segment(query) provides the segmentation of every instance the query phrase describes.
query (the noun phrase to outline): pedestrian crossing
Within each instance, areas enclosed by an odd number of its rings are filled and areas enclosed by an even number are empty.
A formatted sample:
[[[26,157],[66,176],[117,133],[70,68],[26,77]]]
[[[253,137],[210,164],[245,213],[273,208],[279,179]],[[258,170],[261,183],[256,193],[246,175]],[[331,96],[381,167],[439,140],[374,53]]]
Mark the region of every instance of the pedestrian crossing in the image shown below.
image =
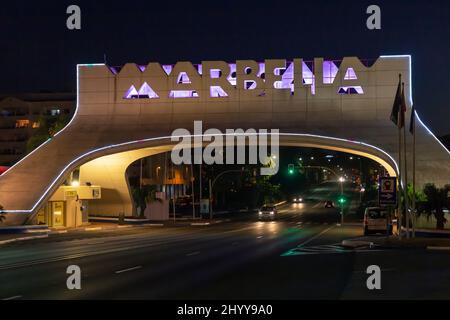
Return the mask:
[[[330,244],[328,245],[303,246],[301,245],[286,252],[280,255],[283,256],[308,255],[331,254],[359,253],[363,253],[385,251],[376,247],[372,248],[365,247],[353,248],[344,247],[339,244]]]

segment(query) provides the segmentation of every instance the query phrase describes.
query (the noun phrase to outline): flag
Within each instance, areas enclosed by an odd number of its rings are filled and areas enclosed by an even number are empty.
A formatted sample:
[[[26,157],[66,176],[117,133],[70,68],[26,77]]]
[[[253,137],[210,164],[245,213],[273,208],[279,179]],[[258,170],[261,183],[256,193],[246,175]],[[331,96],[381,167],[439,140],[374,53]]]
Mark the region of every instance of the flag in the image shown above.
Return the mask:
[[[397,90],[395,97],[394,102],[391,113],[390,118],[392,122],[398,126],[398,119],[401,103],[401,74],[399,74],[399,80]]]
[[[402,83],[402,88],[401,101],[399,113],[398,127],[402,129],[405,125],[405,118],[406,108],[407,110],[406,104],[404,88],[404,83]]]
[[[415,130],[415,107],[413,104],[412,108],[410,122],[409,130],[411,134],[414,134]]]

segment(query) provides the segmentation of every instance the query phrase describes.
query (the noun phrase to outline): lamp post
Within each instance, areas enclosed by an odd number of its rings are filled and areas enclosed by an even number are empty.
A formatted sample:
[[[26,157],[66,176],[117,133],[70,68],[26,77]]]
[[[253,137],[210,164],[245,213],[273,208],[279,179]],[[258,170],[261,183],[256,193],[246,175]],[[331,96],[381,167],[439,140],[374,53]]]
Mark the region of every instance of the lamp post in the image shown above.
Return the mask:
[[[343,206],[344,202],[343,193],[343,182],[345,182],[345,178],[343,177],[339,177],[340,187],[340,198],[339,200],[340,204],[341,224],[342,226],[344,222],[344,213]]]

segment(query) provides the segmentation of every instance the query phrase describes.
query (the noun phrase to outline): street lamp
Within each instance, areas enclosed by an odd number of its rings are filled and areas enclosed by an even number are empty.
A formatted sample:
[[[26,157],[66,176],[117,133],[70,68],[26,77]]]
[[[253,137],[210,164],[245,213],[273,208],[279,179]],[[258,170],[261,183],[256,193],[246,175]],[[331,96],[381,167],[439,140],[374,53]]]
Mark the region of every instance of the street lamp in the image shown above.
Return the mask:
[[[339,180],[340,184],[340,196],[339,200],[340,206],[341,221],[341,225],[343,225],[344,221],[344,218],[343,205],[345,201],[343,194],[343,183],[345,182],[345,178],[341,176],[338,180]]]

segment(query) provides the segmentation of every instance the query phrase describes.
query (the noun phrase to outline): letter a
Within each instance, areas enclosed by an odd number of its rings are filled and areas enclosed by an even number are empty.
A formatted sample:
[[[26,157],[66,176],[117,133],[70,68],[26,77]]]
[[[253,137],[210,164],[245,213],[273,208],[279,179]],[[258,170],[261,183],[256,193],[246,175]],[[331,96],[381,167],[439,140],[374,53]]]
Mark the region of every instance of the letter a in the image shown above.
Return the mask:
[[[81,270],[79,266],[75,265],[71,265],[67,267],[66,273],[71,275],[67,278],[66,285],[69,290],[73,290],[75,289],[80,290],[81,288]]]
[[[68,14],[72,14],[67,18],[66,23],[66,25],[69,30],[75,30],[73,29],[80,30],[81,28],[81,10],[79,6],[75,5],[70,5],[69,7],[68,5],[66,12]]]
[[[367,18],[366,25],[369,30],[379,29],[377,30],[381,29],[381,10],[379,6],[377,5],[371,5],[367,8],[366,13],[368,14],[372,14]]]
[[[366,271],[367,274],[371,274],[368,278],[366,282],[367,287],[370,291],[375,289],[380,290],[381,288],[381,271],[379,266],[375,265],[369,265]]]

